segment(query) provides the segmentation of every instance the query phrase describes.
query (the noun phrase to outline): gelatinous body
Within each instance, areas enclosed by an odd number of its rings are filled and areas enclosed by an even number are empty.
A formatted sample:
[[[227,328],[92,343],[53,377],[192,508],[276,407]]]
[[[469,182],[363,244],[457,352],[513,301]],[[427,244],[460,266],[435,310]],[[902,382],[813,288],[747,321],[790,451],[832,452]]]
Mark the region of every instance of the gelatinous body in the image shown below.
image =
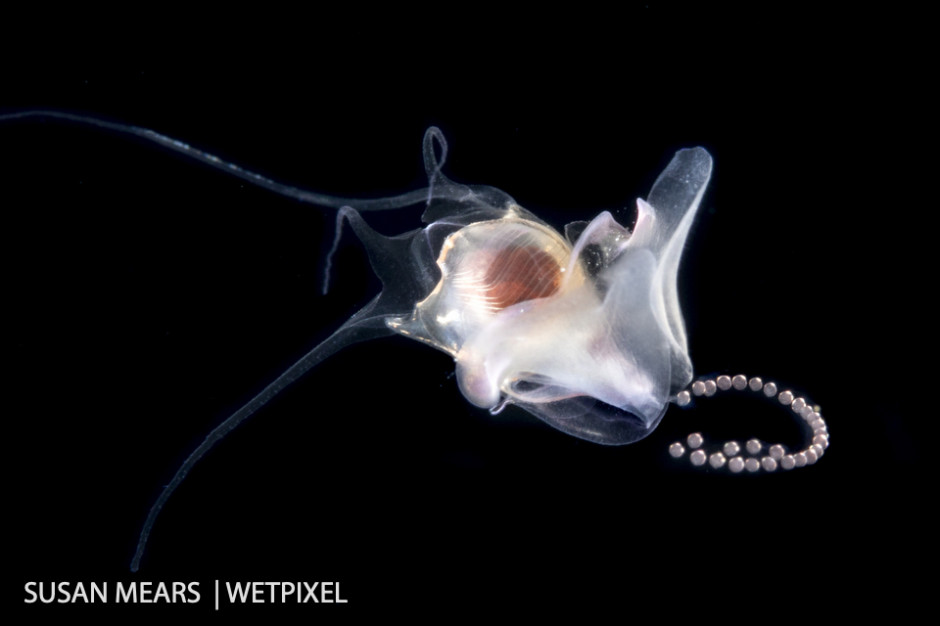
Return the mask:
[[[454,355],[461,392],[473,405],[497,411],[508,403],[518,405],[564,432],[599,443],[624,444],[644,437],[659,423],[671,396],[691,381],[692,371],[676,289],[679,256],[710,174],[711,158],[703,149],[681,150],[655,184],[648,202],[638,201],[638,218],[633,233],[616,222],[606,211],[591,221],[568,224],[565,238],[499,191],[459,186],[443,177],[431,151],[432,192],[425,218],[431,225],[412,235],[418,242],[447,230],[434,261],[440,278],[409,314],[386,313],[387,327]],[[389,243],[372,232],[362,237],[367,247],[381,249]],[[423,274],[434,275],[433,269],[425,268]],[[425,142],[435,138],[433,128]],[[397,287],[386,283],[386,291]]]
[[[2,117],[6,119],[38,115],[70,120],[137,135],[276,192],[310,203],[339,209],[337,226],[346,221],[364,244],[374,270],[384,285],[380,294],[214,430],[184,462],[151,509],[142,531],[131,569],[137,570],[151,529],[164,503],[191,469],[212,446],[294,380],[332,354],[353,343],[398,333],[436,347],[455,358],[458,385],[469,402],[496,413],[511,403],[570,435],[603,444],[626,444],[647,436],[659,423],[671,398],[693,379],[676,284],[681,253],[711,173],[712,159],[701,147],[678,152],[654,184],[646,200],[637,200],[638,214],[632,232],[605,211],[591,220],[568,223],[562,235],[497,188],[456,184],[441,173],[448,146],[437,128],[428,129],[423,143],[428,188],[380,200],[352,200],[308,192],[277,183],[150,130],[65,114],[33,112]],[[389,238],[368,227],[363,212],[392,209],[424,203],[423,228]]]
[[[458,384],[465,397],[475,405],[496,412],[509,404],[517,405],[564,432],[602,444],[626,444],[648,435],[660,421],[672,396],[691,381],[692,369],[676,286],[680,255],[711,173],[711,156],[700,148],[679,151],[655,183],[646,201],[638,200],[638,216],[632,233],[605,211],[590,221],[571,222],[563,236],[498,189],[453,183],[440,172],[448,149],[440,131],[431,127],[424,137],[424,154],[429,183],[427,189],[383,200],[355,201],[291,190],[239,170],[237,175],[313,203],[341,208],[337,220],[348,222],[366,248],[373,269],[384,284],[378,296],[232,418],[238,423],[306,370],[348,344],[396,332],[435,347],[455,357]],[[424,228],[388,238],[370,229],[361,212],[390,209],[425,202]]]

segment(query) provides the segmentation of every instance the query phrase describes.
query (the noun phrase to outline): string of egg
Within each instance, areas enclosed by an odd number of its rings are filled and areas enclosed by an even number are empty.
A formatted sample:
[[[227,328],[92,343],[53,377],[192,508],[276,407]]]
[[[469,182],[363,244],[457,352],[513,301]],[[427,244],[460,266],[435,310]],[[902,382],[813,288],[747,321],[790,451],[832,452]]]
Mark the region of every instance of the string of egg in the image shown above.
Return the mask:
[[[690,433],[685,440],[685,445],[679,440],[669,446],[669,455],[678,459],[685,455],[687,446],[691,451],[689,458],[692,465],[700,467],[706,464],[717,470],[726,467],[734,474],[743,472],[754,473],[759,471],[772,472],[780,468],[787,470],[814,464],[822,457],[829,445],[828,427],[820,412],[820,407],[803,397],[798,397],[790,390],[778,391],[778,385],[773,382],[764,382],[759,376],[748,379],[745,375],[739,374],[734,376],[722,375],[714,379],[708,378],[696,380],[686,389],[676,395],[675,402],[682,407],[689,405],[694,397],[711,397],[720,391],[734,390],[761,393],[768,399],[775,399],[803,420],[812,432],[809,442],[803,449],[791,453],[781,443],[769,444],[755,438],[748,440],[743,447],[748,456],[741,455],[742,447],[737,441],[726,441],[716,450],[709,453],[703,447],[706,441],[700,432]]]

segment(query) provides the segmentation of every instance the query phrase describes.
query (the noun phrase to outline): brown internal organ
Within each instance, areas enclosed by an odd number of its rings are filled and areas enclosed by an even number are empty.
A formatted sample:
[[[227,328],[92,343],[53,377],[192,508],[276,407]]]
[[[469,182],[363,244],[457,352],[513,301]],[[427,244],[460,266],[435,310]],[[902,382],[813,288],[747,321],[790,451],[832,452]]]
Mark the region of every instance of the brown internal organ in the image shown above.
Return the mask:
[[[549,254],[535,246],[513,246],[499,251],[487,269],[485,279],[487,299],[495,310],[500,310],[523,301],[551,296],[558,290],[561,283],[561,269],[555,259]]]

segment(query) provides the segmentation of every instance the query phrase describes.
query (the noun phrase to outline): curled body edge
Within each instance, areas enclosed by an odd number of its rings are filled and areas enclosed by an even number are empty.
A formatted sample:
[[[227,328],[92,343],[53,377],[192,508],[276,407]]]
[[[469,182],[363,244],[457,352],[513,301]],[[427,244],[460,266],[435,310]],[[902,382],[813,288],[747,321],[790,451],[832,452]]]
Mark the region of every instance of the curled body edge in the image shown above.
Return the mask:
[[[659,423],[673,394],[692,380],[692,369],[676,286],[680,255],[711,173],[712,159],[702,147],[679,151],[653,185],[647,201],[638,200],[638,216],[632,233],[605,211],[590,222],[578,221],[566,225],[564,237],[497,188],[456,184],[441,173],[448,147],[440,130],[431,126],[424,135],[423,151],[428,187],[380,200],[355,200],[314,193],[278,183],[151,130],[61,112],[27,112],[0,116],[0,121],[34,117],[61,119],[138,136],[278,193],[311,204],[338,209],[336,239],[338,243],[344,219],[364,244],[372,267],[384,285],[381,293],[246,404],[216,427],[182,464],[148,512],[130,568],[137,572],[152,528],[160,510],[194,465],[221,439],[291,383],[332,354],[353,343],[397,333],[425,342],[455,357],[459,387],[469,402],[497,413],[508,404],[518,405],[561,431],[597,443],[615,445],[630,443],[648,435]],[[359,211],[387,210],[425,203],[422,219],[426,227],[388,238],[369,228]],[[337,243],[328,255],[324,292],[328,289],[329,261]]]

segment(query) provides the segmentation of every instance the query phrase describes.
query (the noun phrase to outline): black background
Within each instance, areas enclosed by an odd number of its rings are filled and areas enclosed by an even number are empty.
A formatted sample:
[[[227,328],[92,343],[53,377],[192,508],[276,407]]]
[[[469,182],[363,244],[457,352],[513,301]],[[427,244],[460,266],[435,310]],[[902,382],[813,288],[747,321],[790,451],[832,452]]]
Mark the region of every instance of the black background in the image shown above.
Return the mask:
[[[396,36],[335,22],[333,36],[262,53],[248,41],[193,50],[189,63],[62,64],[8,80],[1,113],[48,107],[153,129],[283,182],[338,195],[378,198],[424,186],[420,141],[427,126],[440,126],[452,148],[444,171],[455,181],[493,185],[558,227],[609,208],[628,216],[677,148],[702,144],[715,158],[715,172],[683,261],[680,289],[696,373],[756,373],[795,387],[823,406],[833,445],[817,466],[789,473],[740,477],[674,462],[665,452],[669,443],[698,428],[719,437],[800,439],[786,415],[756,401],[715,400],[694,413],[672,409],[648,440],[612,449],[572,439],[515,410],[493,418],[461,399],[448,356],[398,336],[352,347],[320,366],[217,446],[194,470],[159,517],[139,574],[127,571],[141,523],[163,484],[207,432],[373,297],[380,287],[351,233],[335,259],[334,290],[318,293],[333,226],[331,212],[283,198],[134,138],[50,119],[0,123],[4,210],[7,509],[6,601],[30,613],[69,615],[76,607],[23,607],[25,581],[200,580],[204,597],[199,607],[98,607],[102,614],[208,614],[210,580],[339,580],[348,606],[299,607],[313,619],[513,609],[528,614],[569,606],[588,616],[608,612],[688,617],[728,610],[764,615],[798,615],[821,594],[834,611],[865,609],[919,596],[907,568],[929,546],[923,538],[927,442],[913,430],[927,347],[917,313],[919,204],[915,145],[920,134],[914,50],[898,49],[887,59],[863,30],[851,36],[804,24],[746,35],[693,29],[680,37],[663,17],[637,10],[624,19],[624,36],[559,31],[535,42],[513,30],[439,30]],[[386,235],[418,227],[420,209],[366,217]]]

